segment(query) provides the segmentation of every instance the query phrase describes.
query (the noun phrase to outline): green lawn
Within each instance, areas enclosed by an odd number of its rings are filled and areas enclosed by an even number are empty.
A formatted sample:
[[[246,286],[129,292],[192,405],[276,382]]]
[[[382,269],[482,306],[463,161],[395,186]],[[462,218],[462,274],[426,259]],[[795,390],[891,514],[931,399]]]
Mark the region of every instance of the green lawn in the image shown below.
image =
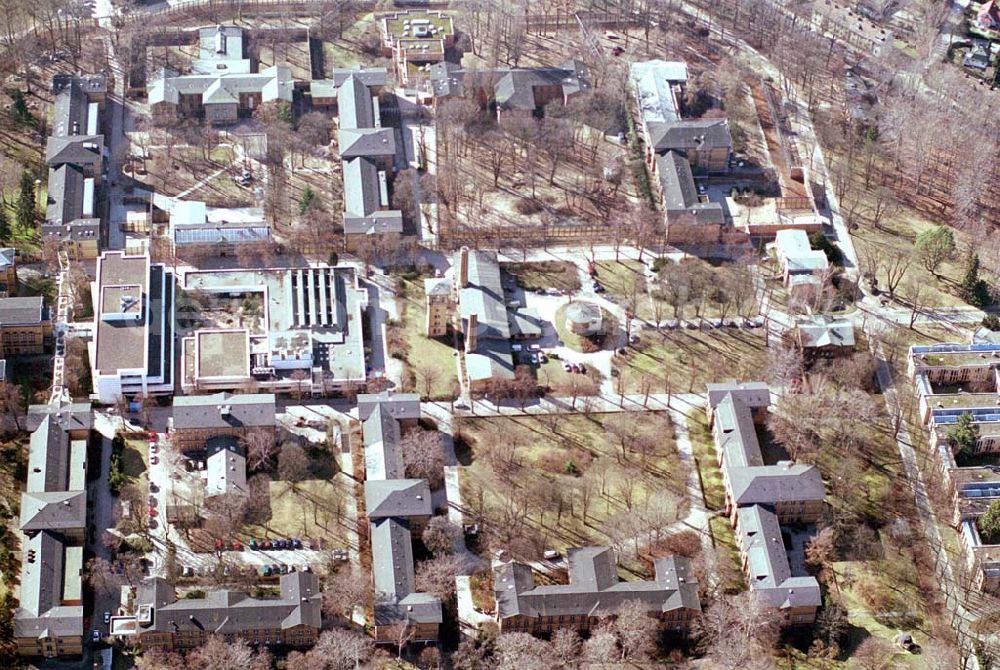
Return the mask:
[[[240,537],[246,541],[252,538],[275,537],[292,537],[316,539],[323,539],[338,547],[347,547],[345,524],[348,522],[344,497],[350,492],[335,480],[316,479],[299,482],[293,489],[290,483],[285,481],[271,481],[269,485],[270,505],[270,518],[266,523],[259,525],[247,525]]]
[[[560,360],[550,359],[546,363],[537,368],[536,374],[539,385],[548,387],[551,393],[567,388],[568,383],[584,376],[577,373],[565,371]],[[600,375],[594,368],[587,366],[586,378],[591,380],[594,384],[594,394],[598,391],[601,380]]]
[[[425,334],[425,323],[426,317],[425,296],[422,278],[411,279],[399,278],[404,291],[399,293],[398,302],[401,318],[401,325],[392,327],[402,330],[395,336],[390,334],[390,339],[394,342],[399,339],[405,350],[402,357],[410,373],[403,380],[412,385],[410,389],[435,399],[449,399],[455,397],[455,390],[458,385],[456,352],[452,345],[450,335],[442,339],[428,338]]]
[[[712,435],[707,425],[707,418],[703,412],[698,411],[689,415],[688,420],[689,434],[692,442],[694,455],[697,463],[706,505],[709,510],[718,510],[723,508],[725,504],[725,493],[722,474],[719,468]]]
[[[580,289],[581,285],[578,268],[572,263],[564,261],[553,261],[549,262],[507,263],[501,265],[501,269],[512,276],[520,287],[528,291],[553,288],[572,293]]]
[[[732,378],[743,379],[757,379],[764,373],[766,360],[766,342],[764,329],[723,328],[706,330],[641,331],[639,344],[628,347],[627,353],[614,359],[614,368],[621,377],[625,393],[643,392],[645,383],[650,383],[652,392],[683,392],[702,391],[706,383]]]
[[[645,458],[627,447],[627,459],[621,460],[620,443],[608,431],[620,425],[612,415],[498,418],[462,420],[459,432],[462,439],[472,447],[472,464],[463,467],[461,482],[463,499],[472,516],[481,518],[488,529],[488,544],[509,549],[516,557],[537,558],[543,548],[563,549],[586,544],[607,544],[632,535],[624,524],[624,519],[642,519],[651,527],[662,528],[685,514],[687,503],[684,496],[685,473],[676,450],[668,417],[649,413],[642,423],[652,445]],[[625,563],[636,560],[629,551]]]
[[[609,297],[614,299],[627,309],[632,307],[637,317],[643,319],[653,319],[652,309],[648,295],[645,277],[645,266],[637,261],[625,261],[621,262],[607,261],[601,261],[596,264],[597,274],[596,278],[605,288]],[[669,311],[665,309],[662,316],[669,315]]]

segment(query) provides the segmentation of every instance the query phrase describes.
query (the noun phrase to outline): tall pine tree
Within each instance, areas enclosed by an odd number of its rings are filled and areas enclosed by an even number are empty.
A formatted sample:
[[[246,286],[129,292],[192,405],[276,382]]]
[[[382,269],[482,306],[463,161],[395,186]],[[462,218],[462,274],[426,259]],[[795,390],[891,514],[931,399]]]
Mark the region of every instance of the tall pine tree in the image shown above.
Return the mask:
[[[36,197],[34,180],[28,171],[22,171],[19,187],[19,193],[16,208],[16,214],[17,224],[22,231],[28,231],[33,230],[36,220],[36,207],[35,203]]]
[[[7,207],[4,203],[0,202],[0,242],[7,244],[10,242],[12,235],[7,209]]]
[[[960,286],[960,297],[969,304],[976,307],[986,307],[990,302],[989,290],[985,281],[981,279],[979,275],[980,267],[980,261],[978,255],[970,249],[966,267],[966,271]]]

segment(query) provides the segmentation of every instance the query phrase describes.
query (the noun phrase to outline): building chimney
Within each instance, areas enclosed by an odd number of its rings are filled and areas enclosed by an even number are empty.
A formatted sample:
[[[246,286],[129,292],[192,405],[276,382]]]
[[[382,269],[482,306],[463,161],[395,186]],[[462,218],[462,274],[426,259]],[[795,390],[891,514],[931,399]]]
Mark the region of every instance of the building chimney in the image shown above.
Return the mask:
[[[477,346],[478,317],[476,313],[471,313],[467,319],[467,325],[465,333],[465,352],[470,353],[474,352]]]
[[[469,282],[468,277],[469,251],[468,247],[463,246],[460,250],[459,255],[459,263],[457,281],[457,288],[460,289],[467,287]]]

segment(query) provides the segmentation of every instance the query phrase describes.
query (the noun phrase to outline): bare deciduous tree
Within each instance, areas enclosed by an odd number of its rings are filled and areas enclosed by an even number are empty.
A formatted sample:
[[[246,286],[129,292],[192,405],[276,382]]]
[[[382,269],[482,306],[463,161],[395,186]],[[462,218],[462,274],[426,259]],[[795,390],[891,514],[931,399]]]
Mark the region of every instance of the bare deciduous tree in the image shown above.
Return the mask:
[[[414,429],[407,432],[401,440],[401,448],[407,477],[427,480],[432,489],[436,489],[443,485],[444,480],[443,465],[442,437],[439,432],[420,429]]]
[[[247,468],[249,472],[265,471],[270,469],[274,455],[278,452],[277,443],[273,431],[258,428],[249,430],[241,440],[245,451]]]

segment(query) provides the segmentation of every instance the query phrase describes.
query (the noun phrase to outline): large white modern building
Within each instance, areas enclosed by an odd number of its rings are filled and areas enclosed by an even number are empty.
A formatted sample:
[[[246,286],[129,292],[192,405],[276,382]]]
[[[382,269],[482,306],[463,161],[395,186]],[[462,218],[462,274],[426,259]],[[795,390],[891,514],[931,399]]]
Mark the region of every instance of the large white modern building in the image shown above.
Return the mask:
[[[92,291],[95,316],[95,335],[90,354],[94,395],[100,403],[114,403],[123,397],[143,396],[173,393],[174,383],[174,274],[163,265],[152,263],[148,254],[131,255],[120,251],[107,251],[98,259],[97,280]]]
[[[354,268],[340,266],[290,269],[228,270],[190,272],[185,275],[184,288],[187,293],[198,292],[260,305],[259,312],[243,314],[239,322],[196,330],[182,339],[182,388],[186,393],[240,389],[250,385],[276,392],[323,393],[364,384],[367,377],[363,332],[363,320],[368,293],[358,285]]]

